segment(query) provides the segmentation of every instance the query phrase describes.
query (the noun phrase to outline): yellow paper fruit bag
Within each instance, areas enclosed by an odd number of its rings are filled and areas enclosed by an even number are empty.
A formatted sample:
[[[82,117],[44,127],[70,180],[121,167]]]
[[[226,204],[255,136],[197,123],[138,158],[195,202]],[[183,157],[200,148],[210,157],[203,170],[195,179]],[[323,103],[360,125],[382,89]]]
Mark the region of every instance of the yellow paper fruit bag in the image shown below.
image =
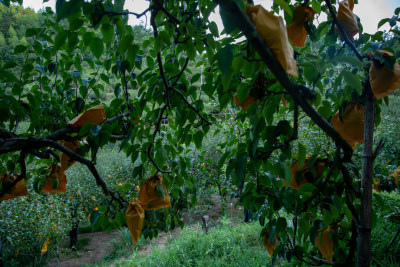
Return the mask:
[[[297,190],[299,190],[302,185],[306,183],[314,183],[316,178],[320,177],[323,173],[324,169],[324,162],[320,161],[321,160],[316,159],[315,163],[316,175],[315,179],[310,169],[307,167],[309,156],[307,156],[304,162],[302,169],[302,179],[299,185],[298,182],[297,184],[295,177],[296,177],[296,173],[299,169],[298,162],[298,160],[295,161],[290,168],[292,172],[292,180],[290,184],[291,187]]]
[[[294,53],[293,49],[288,40],[287,32],[282,17],[273,15],[273,14],[265,10],[262,6],[258,5],[259,6],[248,6],[246,9],[246,13],[256,28],[261,37],[272,52],[285,71],[290,75],[298,77],[298,75],[296,62],[294,58]]]
[[[330,262],[332,263],[333,250],[334,242],[329,237],[329,233],[334,230],[332,229],[328,226],[326,230],[322,233],[322,227],[319,231],[318,237],[316,238],[315,243],[318,249],[321,253],[324,258],[325,259]]]
[[[10,191],[3,195],[0,199],[0,201],[16,198],[22,196],[28,195],[27,188],[26,184],[24,180],[25,179],[21,179],[14,187],[12,187]],[[0,176],[0,183],[2,183],[2,188],[5,188],[5,186],[10,185],[18,176],[18,174],[14,173],[5,173],[1,175]]]
[[[61,165],[61,169],[64,171],[71,167],[76,161],[70,161],[70,157],[66,154],[64,152],[60,151],[59,156],[60,163]],[[64,146],[70,150],[74,152],[80,147],[80,142],[79,140],[73,141],[67,141],[61,140],[60,143]]]
[[[237,95],[235,95],[234,98],[234,103],[236,104],[245,110],[247,110],[247,108],[257,100],[257,98],[251,95],[248,95],[241,103],[239,100]]]
[[[343,121],[341,121],[339,115],[339,110],[332,119],[333,126],[341,135],[352,147],[354,150],[357,142],[362,143],[364,142],[364,120],[365,110],[364,106],[359,103],[355,102],[349,102],[344,109],[343,114]]]
[[[102,105],[98,105],[88,109],[73,119],[67,124],[70,126],[76,128],[80,128],[84,126],[85,124],[90,123],[98,125],[103,123],[105,120],[105,115],[104,106]]]
[[[273,254],[273,252],[276,246],[277,238],[277,236],[275,236],[274,241],[275,242],[271,243],[270,236],[270,230],[268,229],[267,228],[266,232],[264,245],[271,257]]]
[[[64,172],[60,166],[55,164],[53,164],[49,166],[49,168],[50,172],[48,177],[45,182],[43,187],[42,190],[43,193],[65,193],[66,191],[66,187],[67,181],[66,176]],[[57,181],[53,179],[57,179],[59,181]]]
[[[343,0],[343,1],[339,3],[339,8],[337,14],[337,18],[343,27],[346,34],[348,38],[352,41],[355,39],[353,38],[359,31],[356,18],[352,11],[353,11],[354,5],[354,1],[352,0]],[[337,31],[339,35],[341,35],[337,27],[336,26],[336,31]]]
[[[152,176],[141,185],[138,197],[140,200],[143,207],[147,210],[167,208],[171,207],[171,203],[165,186],[161,175],[157,174]],[[165,197],[164,199],[157,195],[156,190],[158,185],[162,186],[165,193]]]
[[[389,69],[385,64],[378,69],[374,62],[371,65],[369,73],[369,78],[372,90],[375,96],[378,100],[384,97],[390,93],[394,91],[400,87],[400,66],[396,61],[393,66],[393,70]],[[377,50],[373,55],[376,53],[380,53],[384,56],[393,56],[393,53],[385,50]]]
[[[282,95],[281,101],[284,107],[286,108],[286,107],[288,103],[287,99],[283,96]]]
[[[140,201],[136,199],[132,199],[134,200],[131,200],[126,211],[126,221],[131,237],[134,246],[137,242],[139,238],[140,234],[142,230],[145,217],[144,209],[143,208]]]
[[[307,13],[311,15],[310,16],[313,20],[315,12],[312,9],[308,7],[304,7],[301,5],[297,5],[294,10],[294,15],[292,21],[288,27],[287,28],[287,33],[289,38],[294,46],[303,47],[306,39],[307,33],[307,31],[304,25],[308,20]]]
[[[395,171],[395,172],[389,175],[389,178],[392,178],[393,176],[394,180],[394,185],[397,186],[398,186],[398,177],[400,174],[400,167],[398,167]]]
[[[379,189],[380,181],[381,180],[376,180],[372,186],[372,189],[378,193],[381,193],[381,189]]]

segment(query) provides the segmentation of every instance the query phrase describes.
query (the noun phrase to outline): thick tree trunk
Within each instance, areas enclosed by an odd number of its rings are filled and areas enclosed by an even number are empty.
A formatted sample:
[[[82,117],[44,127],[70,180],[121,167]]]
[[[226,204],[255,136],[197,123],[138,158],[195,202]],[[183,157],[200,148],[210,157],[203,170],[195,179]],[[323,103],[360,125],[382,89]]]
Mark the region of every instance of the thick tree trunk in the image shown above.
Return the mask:
[[[365,114],[364,137],[364,146],[362,162],[362,182],[361,180],[362,193],[359,228],[358,251],[357,266],[370,266],[371,256],[371,218],[372,196],[373,165],[373,143],[374,121],[374,109],[375,99],[370,86],[368,77],[367,79],[365,88],[366,98]]]

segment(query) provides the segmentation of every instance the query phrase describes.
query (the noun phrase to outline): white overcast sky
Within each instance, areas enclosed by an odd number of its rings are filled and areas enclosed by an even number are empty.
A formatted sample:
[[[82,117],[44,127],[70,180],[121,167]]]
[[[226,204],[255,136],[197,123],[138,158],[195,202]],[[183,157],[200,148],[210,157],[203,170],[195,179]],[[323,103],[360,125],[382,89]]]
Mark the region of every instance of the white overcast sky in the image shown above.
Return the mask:
[[[391,18],[394,14],[395,8],[400,7],[400,0],[358,0],[359,4],[356,4],[353,10],[355,14],[359,16],[365,32],[372,34],[377,31],[377,25],[380,20],[384,18]],[[147,8],[150,2],[143,0],[126,0],[125,9],[134,12],[139,13]],[[51,0],[43,5],[41,0],[23,0],[24,7],[31,7],[36,11],[43,7],[49,6],[54,9],[55,4],[55,0]],[[216,22],[221,32],[222,29],[222,23],[217,9],[216,12],[211,14],[210,18]],[[254,0],[255,4],[260,4],[268,10],[271,6],[271,0]],[[146,19],[144,16],[138,21],[134,16],[130,16],[130,24],[146,23]],[[318,20],[321,22],[324,20],[322,17]],[[382,27],[382,29],[388,29],[388,27]]]

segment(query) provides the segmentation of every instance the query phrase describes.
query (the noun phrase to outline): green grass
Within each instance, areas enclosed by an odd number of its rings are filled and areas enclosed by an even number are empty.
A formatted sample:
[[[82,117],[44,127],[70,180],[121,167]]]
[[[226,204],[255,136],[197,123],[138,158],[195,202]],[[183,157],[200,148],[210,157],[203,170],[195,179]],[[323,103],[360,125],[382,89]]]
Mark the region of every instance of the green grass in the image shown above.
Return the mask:
[[[160,249],[156,249],[143,259],[136,252],[131,259],[123,262],[117,262],[115,266],[266,266],[271,265],[270,257],[265,249],[262,245],[259,235],[262,227],[256,222],[247,224],[242,223],[233,228],[227,220],[222,220],[222,225],[211,230],[209,234],[205,234],[201,229],[191,228],[185,228],[179,237],[170,241],[166,246]]]

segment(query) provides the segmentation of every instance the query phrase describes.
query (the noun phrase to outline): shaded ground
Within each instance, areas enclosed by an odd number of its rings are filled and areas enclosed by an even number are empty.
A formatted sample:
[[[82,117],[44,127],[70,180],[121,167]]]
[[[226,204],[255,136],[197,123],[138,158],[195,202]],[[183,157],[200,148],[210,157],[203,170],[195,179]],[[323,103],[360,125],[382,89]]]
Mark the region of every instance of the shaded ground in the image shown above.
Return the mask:
[[[74,252],[69,249],[67,249],[66,253],[61,255],[59,259],[55,258],[51,260],[48,264],[48,266],[60,266],[71,267],[94,263],[100,261],[109,254],[111,253],[113,248],[110,241],[118,237],[118,232],[114,229],[111,233],[103,232],[87,233],[79,235],[79,239],[88,239],[89,241],[83,248],[75,252]]]
[[[114,230],[109,233],[105,232],[87,233],[79,235],[79,240],[88,239],[87,244],[82,248],[75,252],[73,252],[68,248],[66,253],[62,253],[59,259],[54,258],[49,262],[47,266],[77,267],[98,262],[102,260],[113,252],[112,241],[118,238],[118,230]],[[196,211],[187,211],[182,214],[183,221],[185,222],[185,227],[197,227],[197,223],[202,224],[202,215],[209,215],[209,227],[217,225],[221,216],[221,204],[218,196],[207,196],[205,202],[209,204]],[[150,240],[145,240],[144,244],[139,248],[137,252],[141,257],[145,257],[156,248],[160,249],[166,245],[170,239],[179,236],[181,232],[181,228],[179,228],[167,233],[160,233],[156,239]],[[236,200],[232,201],[228,201],[226,209],[226,215],[234,225],[243,220],[243,208],[239,206],[235,209]]]

